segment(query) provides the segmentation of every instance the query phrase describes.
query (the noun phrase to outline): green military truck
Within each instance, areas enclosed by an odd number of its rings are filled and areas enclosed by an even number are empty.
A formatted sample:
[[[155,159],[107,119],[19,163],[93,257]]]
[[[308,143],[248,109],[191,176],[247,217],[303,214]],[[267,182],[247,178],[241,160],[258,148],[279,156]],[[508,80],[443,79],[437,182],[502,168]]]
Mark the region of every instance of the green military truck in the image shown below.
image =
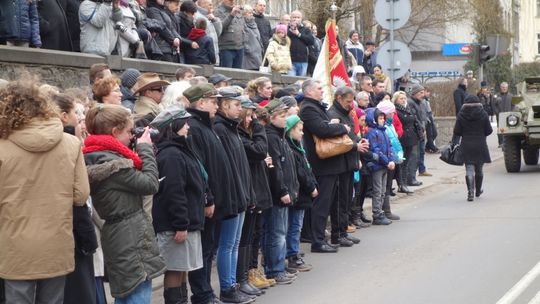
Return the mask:
[[[540,137],[540,77],[529,77],[517,85],[517,95],[512,98],[512,103],[515,107],[514,111],[510,112],[504,112],[499,114],[499,124],[498,133],[503,135],[504,141],[503,148],[505,167],[508,172],[519,172],[521,168],[521,156],[523,153],[523,159],[526,165],[537,165],[539,159]]]

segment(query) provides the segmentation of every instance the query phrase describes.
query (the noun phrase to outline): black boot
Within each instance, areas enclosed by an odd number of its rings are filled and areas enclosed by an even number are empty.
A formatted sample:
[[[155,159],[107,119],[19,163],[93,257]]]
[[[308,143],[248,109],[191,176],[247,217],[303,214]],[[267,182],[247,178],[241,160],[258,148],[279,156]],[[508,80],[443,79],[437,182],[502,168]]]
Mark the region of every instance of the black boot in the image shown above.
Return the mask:
[[[250,258],[251,248],[247,246],[242,246],[244,247],[239,247],[238,251],[237,274],[237,281],[239,285],[239,290],[249,296],[259,296],[263,294],[261,290],[252,285],[248,280],[248,271]]]
[[[246,295],[239,291],[238,286],[239,285],[235,285],[230,288],[231,289],[226,290],[222,290],[220,293],[220,301],[224,303],[230,303],[245,304],[250,303],[254,301],[254,299],[249,297],[250,296]]]
[[[483,181],[483,175],[476,175],[475,178],[475,185],[476,191],[475,196],[478,197],[483,193],[482,185]]]
[[[400,220],[400,218],[399,216],[392,213],[390,205],[390,200],[387,196],[384,201],[382,207],[382,208],[387,219],[389,219],[393,221],[396,220]]]
[[[181,286],[181,304],[187,304],[189,303],[188,298],[188,296],[187,283],[183,282]]]
[[[467,201],[473,201],[474,199],[474,178],[471,176],[466,176],[466,181],[468,193],[467,197]]]
[[[415,192],[411,190],[410,190],[407,185],[406,172],[402,172],[405,171],[404,168],[400,168],[400,169],[398,172],[398,177],[397,175],[398,183],[398,192],[401,193],[411,194]]]
[[[167,304],[182,304],[182,296],[183,296],[181,287],[174,287],[172,288],[164,288],[164,294],[163,292],[164,299],[164,303]]]

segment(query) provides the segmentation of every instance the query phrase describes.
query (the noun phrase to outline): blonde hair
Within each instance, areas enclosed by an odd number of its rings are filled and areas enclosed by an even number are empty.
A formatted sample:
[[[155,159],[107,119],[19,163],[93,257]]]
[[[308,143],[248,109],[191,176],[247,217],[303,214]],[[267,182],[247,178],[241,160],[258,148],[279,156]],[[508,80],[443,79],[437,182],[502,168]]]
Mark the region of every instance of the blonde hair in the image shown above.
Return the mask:
[[[267,77],[259,77],[255,79],[250,81],[249,81],[244,92],[246,94],[250,97],[254,97],[258,95],[259,94],[258,90],[264,87],[265,84],[269,82],[271,83],[271,80]]]
[[[400,95],[404,95],[406,98],[407,94],[403,91],[396,91],[393,95],[391,100],[393,104],[394,103],[395,103],[397,99],[398,99]]]

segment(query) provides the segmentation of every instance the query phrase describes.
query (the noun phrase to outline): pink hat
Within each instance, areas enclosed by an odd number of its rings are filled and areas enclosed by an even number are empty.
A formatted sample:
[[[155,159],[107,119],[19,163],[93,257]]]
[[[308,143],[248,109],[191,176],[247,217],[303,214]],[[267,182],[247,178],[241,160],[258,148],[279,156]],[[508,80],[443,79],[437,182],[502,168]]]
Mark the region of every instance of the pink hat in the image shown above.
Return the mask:
[[[287,34],[287,25],[283,24],[280,24],[276,25],[275,31],[276,33],[278,32],[282,32],[286,34]]]
[[[383,100],[377,105],[377,109],[378,109],[386,115],[387,115],[392,112],[395,112],[395,107],[393,103],[391,101],[387,100]]]
[[[357,107],[355,107],[356,114],[358,118],[359,118],[366,115],[366,114],[361,108]]]

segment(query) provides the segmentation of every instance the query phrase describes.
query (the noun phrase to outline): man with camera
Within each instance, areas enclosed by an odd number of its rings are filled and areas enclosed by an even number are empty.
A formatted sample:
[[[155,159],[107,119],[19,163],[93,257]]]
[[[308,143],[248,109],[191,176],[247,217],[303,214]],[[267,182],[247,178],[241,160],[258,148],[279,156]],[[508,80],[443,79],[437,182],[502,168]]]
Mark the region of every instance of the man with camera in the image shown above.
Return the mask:
[[[292,76],[306,76],[308,65],[308,47],[314,44],[314,38],[311,30],[304,26],[302,22],[302,13],[299,11],[293,11],[291,14],[291,19],[288,30],[288,36],[291,41],[290,49],[292,64],[292,69],[288,74]]]
[[[214,15],[222,21],[222,32],[219,38],[219,48],[220,66],[225,67],[241,69],[244,56],[244,31],[245,23],[242,12],[243,7],[237,4],[235,5],[233,0],[223,0],[217,8]]]

